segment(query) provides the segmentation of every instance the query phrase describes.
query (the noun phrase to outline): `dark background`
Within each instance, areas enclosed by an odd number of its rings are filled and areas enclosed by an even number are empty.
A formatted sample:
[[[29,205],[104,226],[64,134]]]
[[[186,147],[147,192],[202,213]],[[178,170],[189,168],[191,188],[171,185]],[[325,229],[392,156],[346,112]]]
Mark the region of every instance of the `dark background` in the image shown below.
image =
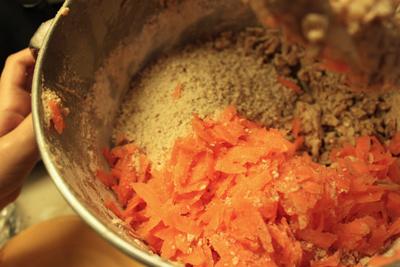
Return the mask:
[[[8,55],[25,48],[28,46],[30,38],[41,23],[53,17],[61,5],[62,0],[0,0],[0,70],[3,69],[4,62]]]

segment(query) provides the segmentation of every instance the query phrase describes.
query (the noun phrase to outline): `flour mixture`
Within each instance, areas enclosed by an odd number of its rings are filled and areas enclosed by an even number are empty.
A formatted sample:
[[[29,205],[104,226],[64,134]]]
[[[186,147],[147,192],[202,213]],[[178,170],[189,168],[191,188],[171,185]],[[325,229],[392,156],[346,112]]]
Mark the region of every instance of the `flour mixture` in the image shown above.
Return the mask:
[[[238,33],[225,32],[211,40],[192,44],[161,57],[132,80],[131,88],[121,107],[114,131],[114,142],[122,136],[143,148],[151,160],[161,166],[163,157],[170,149],[174,140],[186,132],[190,124],[193,112],[203,117],[229,105],[234,105],[242,116],[266,126],[284,130],[289,132],[294,119],[300,120],[302,132],[305,138],[304,148],[316,160],[323,163],[329,163],[328,156],[330,149],[354,141],[355,137],[363,135],[375,135],[383,141],[392,137],[396,130],[396,120],[392,110],[392,100],[399,93],[385,93],[367,96],[363,93],[351,91],[347,85],[345,78],[340,75],[323,71],[317,62],[310,62],[305,59],[302,48],[287,44],[279,31],[259,28],[250,28]],[[178,89],[179,96],[175,97]]]

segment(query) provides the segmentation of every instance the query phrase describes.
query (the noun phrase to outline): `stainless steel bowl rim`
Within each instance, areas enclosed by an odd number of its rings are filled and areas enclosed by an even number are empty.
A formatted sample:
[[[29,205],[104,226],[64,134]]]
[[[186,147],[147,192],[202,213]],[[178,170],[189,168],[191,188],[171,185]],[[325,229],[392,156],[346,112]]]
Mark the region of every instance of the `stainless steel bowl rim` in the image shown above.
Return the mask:
[[[32,109],[34,129],[38,146],[42,160],[50,176],[58,189],[66,200],[80,217],[99,234],[111,244],[125,253],[145,264],[153,266],[171,266],[171,265],[152,255],[134,247],[122,239],[115,233],[109,229],[87,209],[69,189],[68,185],[66,183],[62,178],[50,156],[51,154],[48,147],[46,146],[45,137],[39,118],[39,101],[41,101],[40,91],[42,84],[41,80],[43,59],[49,42],[55,30],[56,26],[62,17],[60,13],[55,16],[53,24],[50,28],[48,33],[44,39],[36,61],[33,78],[32,87]],[[66,0],[61,8],[67,8],[72,0]]]
[[[114,246],[131,257],[149,266],[172,266],[172,264],[165,261],[158,256],[146,252],[136,247],[124,240],[116,233],[107,227],[83,204],[69,187],[58,170],[55,162],[51,157],[51,152],[47,144],[43,125],[41,123],[40,117],[41,95],[43,82],[42,80],[44,59],[51,39],[63,15],[59,12],[54,19],[47,35],[45,36],[37,58],[32,83],[32,111],[34,128],[38,145],[42,160],[49,174],[60,192],[70,205],[83,220],[107,241]],[[66,0],[62,8],[68,8],[74,0]],[[386,266],[400,266],[397,262]]]

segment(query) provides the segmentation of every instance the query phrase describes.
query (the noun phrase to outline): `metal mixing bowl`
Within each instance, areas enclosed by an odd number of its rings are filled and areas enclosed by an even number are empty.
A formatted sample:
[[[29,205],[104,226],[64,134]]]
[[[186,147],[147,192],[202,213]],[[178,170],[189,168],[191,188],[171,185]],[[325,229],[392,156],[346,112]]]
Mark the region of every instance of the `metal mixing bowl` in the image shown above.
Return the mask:
[[[111,212],[104,207],[104,200],[115,197],[95,178],[95,171],[99,168],[106,168],[106,164],[101,155],[102,148],[109,146],[112,126],[122,97],[129,86],[130,80],[148,63],[162,53],[197,39],[209,37],[225,30],[237,30],[257,24],[252,12],[238,0],[143,0],[139,1],[115,0],[66,0],[63,9],[50,24],[50,30],[40,45],[40,50],[37,60],[32,88],[34,125],[42,158],[53,180],[68,202],[85,221],[107,240],[132,257],[146,264],[154,266],[170,266],[171,264],[150,252]],[[59,135],[49,126],[46,111],[47,102],[42,97],[49,91],[56,93],[70,112],[66,119],[67,128],[63,134]],[[42,40],[39,33],[36,39]],[[393,266],[400,266],[397,262]]]
[[[238,0],[168,0],[164,1],[156,0],[128,1],[124,0],[67,0],[63,6],[69,8],[69,12],[65,9],[57,15],[41,47],[37,60],[33,82],[33,106],[34,126],[42,158],[53,180],[63,195],[80,216],[102,236],[127,254],[144,263],[155,266],[166,266],[171,264],[149,252],[139,240],[133,238],[128,229],[110,212],[103,205],[104,200],[113,196],[95,178],[95,170],[107,166],[101,156],[102,149],[109,145],[112,125],[122,96],[129,87],[130,80],[150,61],[161,53],[196,39],[213,35],[224,30],[234,30],[257,24],[250,10]],[[49,127],[45,110],[47,104],[42,97],[45,91],[55,92],[70,111],[66,119],[66,130],[61,136]]]

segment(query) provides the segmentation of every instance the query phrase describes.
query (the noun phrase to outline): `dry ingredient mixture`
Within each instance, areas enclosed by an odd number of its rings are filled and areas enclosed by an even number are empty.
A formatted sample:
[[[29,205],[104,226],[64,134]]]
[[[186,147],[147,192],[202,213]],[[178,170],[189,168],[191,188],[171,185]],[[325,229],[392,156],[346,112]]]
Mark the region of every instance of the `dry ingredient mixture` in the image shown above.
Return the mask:
[[[338,63],[347,66],[347,73],[353,84],[368,89],[380,90],[399,85],[400,73],[398,64],[400,57],[398,48],[400,43],[400,2],[396,0],[323,0],[319,1],[309,0],[243,0],[252,6],[260,21],[273,27],[282,26],[286,33],[290,35],[291,39],[300,42],[308,47],[307,52],[310,56],[322,57],[334,64]]]
[[[182,262],[191,266],[363,266],[369,261],[377,264],[383,260],[375,255],[385,252],[400,233],[400,215],[397,208],[400,204],[400,134],[396,134],[396,122],[392,100],[398,93],[367,95],[351,91],[341,75],[323,71],[319,63],[306,61],[302,48],[286,44],[278,31],[253,28],[239,33],[224,33],[208,42],[189,45],[178,52],[165,55],[135,78],[122,106],[113,134],[115,147],[103,151],[111,170],[98,170],[97,177],[116,194],[117,201],[109,200],[105,204],[143,239],[152,250],[167,259]]]
[[[344,76],[321,70],[319,63],[307,61],[304,57],[304,52],[298,45],[287,45],[279,31],[252,28],[240,33],[224,33],[211,41],[187,46],[181,50],[160,58],[133,80],[132,87],[125,99],[114,130],[114,142],[122,135],[144,149],[152,161],[160,166],[166,153],[170,150],[175,139],[187,132],[193,112],[203,117],[229,105],[234,105],[242,115],[265,126],[289,130],[294,117],[301,121],[305,138],[305,150],[312,154],[313,159],[323,163],[329,163],[328,154],[331,149],[353,141],[355,136],[374,135],[383,140],[391,139],[396,130],[396,115],[391,110],[393,95],[399,92],[376,95],[355,93],[346,85]],[[172,94],[180,87],[180,97],[178,101]]]

